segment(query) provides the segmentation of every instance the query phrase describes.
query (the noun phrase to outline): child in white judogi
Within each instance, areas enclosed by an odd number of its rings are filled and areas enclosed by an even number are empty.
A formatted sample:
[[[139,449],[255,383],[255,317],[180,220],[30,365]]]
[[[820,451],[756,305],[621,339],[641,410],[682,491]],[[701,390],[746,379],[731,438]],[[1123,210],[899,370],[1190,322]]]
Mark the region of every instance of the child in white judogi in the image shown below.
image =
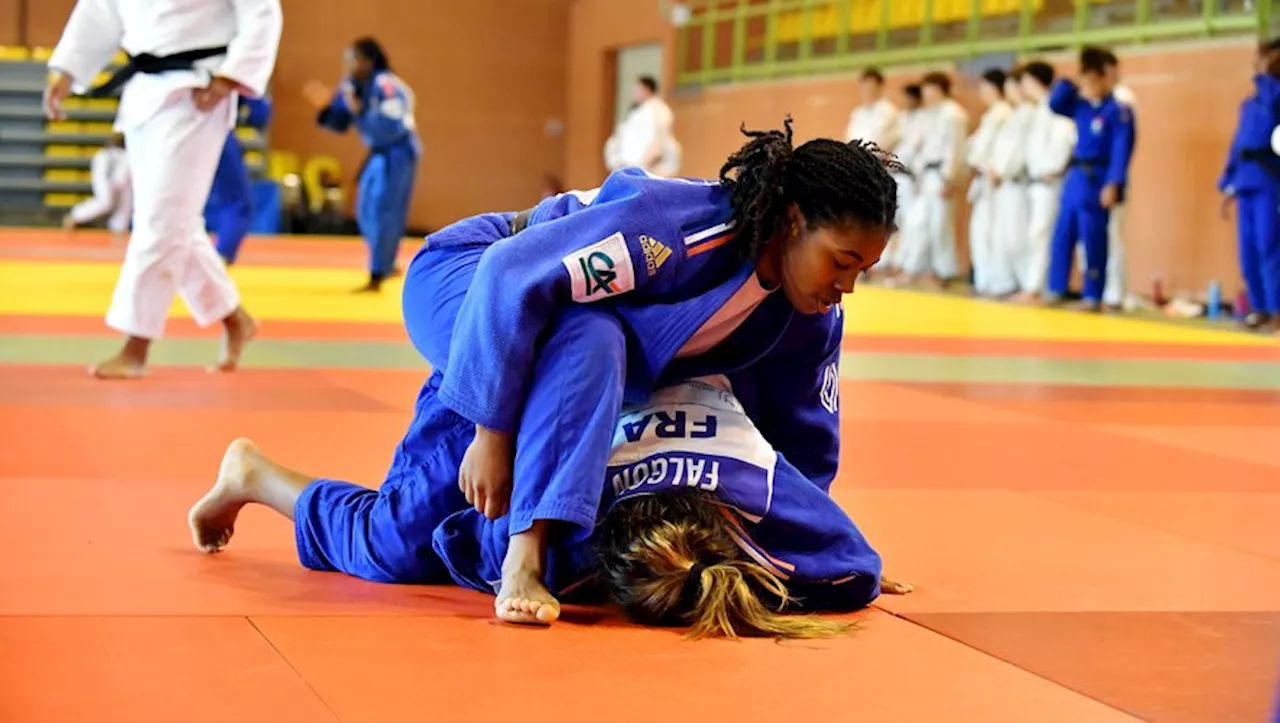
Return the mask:
[[[1076,144],[1076,128],[1071,120],[1052,111],[1048,105],[1048,95],[1056,74],[1053,67],[1041,61],[1034,61],[1024,66],[1020,86],[1027,99],[1035,104],[1028,131],[1025,154],[1028,182],[1028,235],[1015,264],[1020,292],[1016,300],[1022,303],[1036,303],[1042,295],[1048,267],[1048,252],[1051,238],[1061,204],[1062,182]]]
[[[122,240],[128,232],[133,210],[131,173],[122,135],[117,134],[112,137],[105,146],[95,153],[90,164],[91,185],[93,196],[75,205],[64,218],[63,225],[68,231],[92,222],[104,216],[108,216],[107,227],[118,240]]]
[[[1035,105],[1025,99],[1020,90],[1021,69],[1015,69],[1007,75],[1004,87],[1005,99],[1012,109],[1012,113],[999,129],[993,142],[987,176],[993,189],[991,241],[985,277],[988,287],[986,291],[990,296],[1003,297],[1018,291],[1017,266],[1028,235],[1028,179],[1026,169],[1026,144],[1030,125],[1035,113]]]
[[[1012,110],[1004,99],[1005,72],[998,69],[989,69],[983,73],[979,91],[980,97],[986,108],[976,130],[968,141],[967,163],[974,174],[966,197],[971,204],[969,240],[975,292],[981,295],[996,296],[1008,285],[1006,270],[993,268],[992,262],[994,238],[994,186],[988,176],[995,141],[1003,126],[1012,114]]]
[[[934,72],[922,78],[922,97],[925,107],[920,118],[922,138],[916,175],[919,192],[910,206],[910,214],[907,220],[908,236],[918,235],[918,244],[914,238],[900,256],[904,273],[913,279],[924,277],[935,285],[953,278],[959,273],[956,252],[954,200],[961,182],[968,129],[968,114],[951,96],[951,80],[946,74]]]

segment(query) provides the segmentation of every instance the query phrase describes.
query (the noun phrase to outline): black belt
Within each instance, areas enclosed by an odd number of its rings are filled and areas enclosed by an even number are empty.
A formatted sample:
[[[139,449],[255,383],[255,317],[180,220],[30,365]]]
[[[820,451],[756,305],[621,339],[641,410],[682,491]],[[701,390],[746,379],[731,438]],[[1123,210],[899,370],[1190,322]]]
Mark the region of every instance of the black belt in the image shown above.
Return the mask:
[[[405,140],[409,137],[408,133],[387,144],[370,148],[356,174],[355,178],[360,179],[371,160],[376,156],[389,157],[393,149],[397,147]]]
[[[130,57],[127,63],[113,74],[106,83],[90,90],[86,95],[92,98],[105,97],[121,89],[137,74],[158,74],[171,71],[192,70],[197,61],[226,54],[229,49],[225,46],[211,48],[195,49],[164,56],[157,56],[145,53]]]
[[[1267,174],[1280,181],[1280,157],[1271,148],[1247,148],[1239,151],[1238,156],[1241,161],[1252,162],[1259,164]]]
[[[510,221],[510,232],[513,236],[528,227],[530,219],[534,209],[530,208],[516,213]]]

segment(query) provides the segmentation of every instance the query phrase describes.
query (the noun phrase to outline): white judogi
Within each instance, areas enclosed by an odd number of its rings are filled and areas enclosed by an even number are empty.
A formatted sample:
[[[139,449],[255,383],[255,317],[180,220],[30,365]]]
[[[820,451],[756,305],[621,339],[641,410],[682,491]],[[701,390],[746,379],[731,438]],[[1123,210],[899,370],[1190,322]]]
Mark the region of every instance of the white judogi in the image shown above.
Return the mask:
[[[91,160],[90,171],[93,196],[75,205],[69,212],[70,218],[78,225],[87,224],[109,213],[107,228],[114,233],[120,234],[128,231],[133,207],[130,170],[126,150],[118,147],[104,147],[96,152]]]
[[[606,163],[611,170],[626,167],[636,167],[645,169],[658,176],[671,177],[680,173],[682,149],[674,133],[674,116],[668,105],[661,98],[654,96],[633,108],[619,125],[605,147]]]
[[[237,104],[235,92],[208,113],[195,109],[192,91],[207,86],[213,73],[235,81],[250,95],[262,96],[273,71],[282,27],[280,0],[78,0],[48,65],[71,76],[75,90],[82,93],[120,47],[131,55],[149,53],[160,57],[190,50],[228,46],[227,54],[196,62],[194,70],[135,76],[124,88],[114,127],[126,135],[126,148],[133,177],[134,230],[106,320],[108,325],[131,336],[152,339],[161,337],[175,290],[181,296],[198,324],[205,326],[225,318],[240,305],[239,293],[204,231],[203,212],[225,139],[234,126]]]
[[[950,279],[958,274],[955,238],[955,216],[953,202],[958,190],[964,165],[966,141],[968,130],[968,114],[956,101],[948,99],[931,108],[921,111],[921,127],[923,135],[917,174],[919,193],[911,206],[911,217],[907,223],[911,233],[919,233],[922,239],[902,261],[904,272],[913,275],[932,273],[942,279]],[[946,197],[942,193],[948,186],[951,191]]]
[[[968,190],[967,198],[971,205],[969,236],[970,255],[974,274],[974,288],[977,293],[985,295],[996,295],[1002,292],[996,288],[1005,285],[1003,279],[996,279],[1001,274],[990,267],[990,260],[994,253],[994,226],[993,187],[985,173],[990,166],[996,137],[1012,114],[1012,108],[1001,99],[991,105],[982,115],[978,127],[968,141],[967,163],[975,173]]]
[[[996,185],[992,193],[992,219],[990,255],[987,260],[988,270],[985,275],[989,294],[1002,297],[1019,289],[1017,268],[1028,233],[1028,187],[1026,169],[1026,149],[1027,137],[1036,106],[1029,103],[1020,103],[1001,126],[993,142],[989,165],[990,178]]]
[[[900,229],[891,238],[882,257],[882,263],[890,269],[902,269],[904,259],[919,254],[919,246],[923,237],[919,229],[911,226],[911,206],[918,196],[917,174],[922,144],[925,118],[922,110],[903,110],[897,117],[898,131],[898,141],[892,152],[910,172],[892,174],[897,186],[897,212],[895,221]]]
[[[901,131],[899,120],[899,111],[893,103],[886,99],[881,99],[858,107],[851,114],[846,130],[846,140],[851,141],[855,139],[872,142],[882,149],[889,150],[897,145]]]
[[[1026,142],[1026,167],[1030,182],[1028,193],[1029,207],[1028,238],[1016,267],[1018,271],[1019,286],[1023,292],[1038,294],[1043,290],[1047,273],[1049,247],[1061,204],[1062,183],[1077,140],[1076,128],[1071,120],[1052,111],[1045,100],[1035,105]]]
[[[1121,306],[1124,300],[1126,283],[1125,248],[1125,215],[1128,198],[1131,186],[1126,189],[1126,196],[1123,202],[1112,207],[1109,215],[1108,234],[1108,255],[1105,287],[1102,302],[1109,306]],[[1128,107],[1136,125],[1136,96],[1127,86],[1117,85],[1112,94],[1118,102]],[[1078,263],[1080,268],[1086,268],[1083,244],[1080,244],[1078,254]]]

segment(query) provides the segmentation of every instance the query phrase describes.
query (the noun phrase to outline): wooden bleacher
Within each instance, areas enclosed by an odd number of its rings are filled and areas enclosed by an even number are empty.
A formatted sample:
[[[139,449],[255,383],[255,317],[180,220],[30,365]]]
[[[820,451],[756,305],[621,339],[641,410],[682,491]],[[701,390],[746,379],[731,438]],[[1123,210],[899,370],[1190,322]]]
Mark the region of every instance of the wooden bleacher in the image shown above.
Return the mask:
[[[47,121],[41,108],[50,49],[0,46],[0,224],[41,224],[57,222],[68,208],[91,195],[90,162],[93,156],[110,138],[118,101],[116,97],[99,99],[73,98],[67,104],[68,120],[57,122]],[[255,180],[266,175],[267,138],[255,129],[241,126],[236,132],[244,147],[246,164]],[[112,69],[125,61],[122,53],[94,83],[105,81]]]

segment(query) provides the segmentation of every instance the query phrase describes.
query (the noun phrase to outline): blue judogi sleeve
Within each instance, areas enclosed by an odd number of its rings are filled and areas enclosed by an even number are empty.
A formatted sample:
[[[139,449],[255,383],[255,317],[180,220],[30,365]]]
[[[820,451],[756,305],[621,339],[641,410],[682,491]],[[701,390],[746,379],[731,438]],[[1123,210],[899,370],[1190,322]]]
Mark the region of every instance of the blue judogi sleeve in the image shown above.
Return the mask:
[[[824,492],[828,491],[837,473],[840,447],[839,390],[841,350],[843,333],[843,309],[838,305],[825,315],[797,315],[775,351],[765,360],[741,375],[730,375],[736,389],[746,387],[750,389],[752,416],[762,433],[779,452],[787,457],[806,478]]]
[[[495,242],[485,250],[456,321],[441,399],[459,414],[489,429],[512,432],[521,414],[538,338],[557,309],[568,304],[610,303],[635,294],[650,296],[671,290],[686,277],[681,268],[701,261],[687,261],[684,247],[676,242],[690,218],[706,217],[719,202],[716,184],[684,183],[654,178],[634,168],[613,173],[599,189],[585,193],[568,193],[543,202],[532,213],[530,225],[514,236]],[[654,240],[666,240],[662,248],[670,252],[656,264],[647,262],[653,256]]]
[[[272,112],[272,107],[270,101],[264,98],[251,98],[242,96],[239,100],[239,110],[242,121],[249,126],[258,129],[263,129],[269,124]]]
[[[1240,108],[1238,121],[1229,150],[1226,164],[1218,182],[1217,187],[1220,192],[1227,193],[1232,192],[1234,183],[1233,179],[1235,174],[1239,155],[1242,148],[1242,136],[1252,99],[1244,101]]]
[[[1113,122],[1118,126],[1113,128],[1105,180],[1105,185],[1112,185],[1122,189],[1126,187],[1133,146],[1136,136],[1134,116],[1130,109],[1112,98],[1109,102],[1112,108]]]
[[[809,612],[857,610],[870,604],[880,593],[881,558],[851,518],[836,501],[816,486],[783,455],[779,455],[774,475],[772,500],[768,514],[753,524],[743,524],[740,530],[744,539],[737,541],[749,554],[784,580],[790,593],[798,599],[798,608]]]
[[[354,117],[351,111],[347,106],[344,92],[344,88],[351,88],[350,81],[344,81],[343,85],[338,88],[328,106],[320,110],[317,117],[317,123],[322,127],[338,133],[345,133],[353,123]]]
[[[1074,83],[1064,78],[1056,81],[1051,90],[1048,100],[1049,108],[1055,113],[1074,119],[1074,115],[1081,100],[1078,88]]]

